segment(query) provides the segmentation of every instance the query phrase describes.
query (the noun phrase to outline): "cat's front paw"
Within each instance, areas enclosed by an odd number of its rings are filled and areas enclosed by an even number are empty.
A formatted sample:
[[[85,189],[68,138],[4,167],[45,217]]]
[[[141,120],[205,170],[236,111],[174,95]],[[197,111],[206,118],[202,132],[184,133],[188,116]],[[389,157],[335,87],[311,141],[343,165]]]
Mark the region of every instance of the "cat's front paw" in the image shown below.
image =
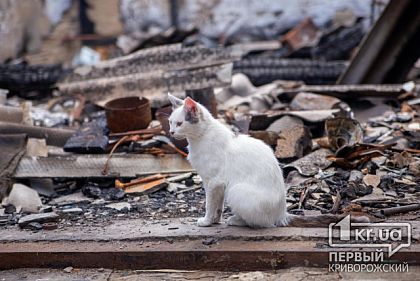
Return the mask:
[[[197,225],[201,227],[207,227],[212,225],[212,221],[208,219],[205,217],[201,218],[200,217],[197,221]]]

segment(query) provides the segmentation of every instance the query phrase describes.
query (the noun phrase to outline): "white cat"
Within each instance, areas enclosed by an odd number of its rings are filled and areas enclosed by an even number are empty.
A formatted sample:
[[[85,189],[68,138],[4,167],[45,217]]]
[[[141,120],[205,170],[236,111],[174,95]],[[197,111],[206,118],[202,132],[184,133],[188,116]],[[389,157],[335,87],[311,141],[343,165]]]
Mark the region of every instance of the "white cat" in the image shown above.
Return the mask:
[[[231,225],[257,227],[269,227],[290,225],[297,226],[316,226],[325,225],[338,220],[337,216],[331,215],[312,216],[306,217],[294,216],[287,213],[286,202],[286,190],[281,170],[271,148],[263,142],[245,135],[236,135],[225,126],[213,117],[205,107],[188,97],[185,101],[168,94],[174,110],[169,118],[170,133],[174,138],[181,139],[186,138],[188,142],[188,159],[203,180],[206,196],[206,210],[205,217],[198,219],[198,226],[208,226],[220,222],[225,200],[230,207],[234,215],[229,218],[227,223]]]

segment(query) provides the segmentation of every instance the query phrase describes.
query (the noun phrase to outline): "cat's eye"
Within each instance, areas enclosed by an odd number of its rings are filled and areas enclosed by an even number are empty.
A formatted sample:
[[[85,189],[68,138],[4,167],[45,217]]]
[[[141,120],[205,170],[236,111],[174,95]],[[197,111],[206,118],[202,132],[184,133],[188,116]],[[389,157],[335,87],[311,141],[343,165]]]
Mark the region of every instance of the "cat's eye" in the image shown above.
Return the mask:
[[[176,125],[177,127],[181,126],[183,122],[177,122]]]

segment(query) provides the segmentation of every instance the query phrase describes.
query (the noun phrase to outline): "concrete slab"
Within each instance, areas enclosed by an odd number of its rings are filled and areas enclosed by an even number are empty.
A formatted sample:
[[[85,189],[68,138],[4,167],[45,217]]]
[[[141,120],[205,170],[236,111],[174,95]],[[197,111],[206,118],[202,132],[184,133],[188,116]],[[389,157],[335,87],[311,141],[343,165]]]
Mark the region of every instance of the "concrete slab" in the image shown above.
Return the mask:
[[[101,227],[93,227],[75,226],[70,229],[34,232],[28,231],[23,231],[18,228],[0,230],[0,242],[23,242],[46,241],[104,241],[117,240],[122,241],[133,240],[153,240],[165,238],[182,239],[198,239],[208,237],[213,237],[230,240],[232,239],[255,240],[305,240],[325,238],[328,237],[328,228],[292,228],[294,227],[281,228],[253,229],[245,227],[233,227],[222,224],[204,228],[196,225],[196,218],[176,218],[167,220],[155,221],[140,219],[118,220],[109,225]]]
[[[95,269],[75,269],[68,273],[60,269],[50,269],[28,268],[22,269],[16,269],[0,271],[0,280],[5,281],[10,281],[23,280],[30,281],[41,280],[45,281],[49,280],[53,281],[74,281],[78,280],[95,281],[101,281],[108,280],[112,272],[112,269],[105,269],[101,270]]]
[[[112,224],[99,227],[87,226],[76,226],[62,230],[58,229],[50,231],[41,231],[37,232],[25,231],[18,228],[8,229],[0,229],[0,242],[24,242],[47,241],[109,241],[113,240],[124,241],[140,241],[165,239],[168,238],[181,240],[188,239],[201,239],[209,237],[226,240],[235,240],[256,241],[260,240],[295,241],[325,241],[328,237],[328,227],[318,228],[278,227],[277,228],[253,229],[246,227],[237,227],[229,226],[224,223],[210,227],[197,227],[196,222],[197,218],[173,218],[168,220],[153,221],[142,219],[134,219],[116,220]],[[420,237],[420,221],[410,221],[413,229],[412,237],[418,240]]]

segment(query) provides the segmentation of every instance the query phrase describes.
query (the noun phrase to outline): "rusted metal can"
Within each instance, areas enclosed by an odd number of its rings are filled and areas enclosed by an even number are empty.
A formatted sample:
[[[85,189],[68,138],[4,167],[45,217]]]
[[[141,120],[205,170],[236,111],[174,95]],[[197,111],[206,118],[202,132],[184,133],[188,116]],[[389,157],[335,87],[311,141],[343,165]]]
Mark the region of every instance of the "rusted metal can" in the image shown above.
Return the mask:
[[[109,128],[112,132],[116,133],[129,131],[147,128],[150,123],[152,119],[151,107],[149,100],[143,97],[123,97],[125,98],[120,98],[109,101],[105,105],[106,116]]]

